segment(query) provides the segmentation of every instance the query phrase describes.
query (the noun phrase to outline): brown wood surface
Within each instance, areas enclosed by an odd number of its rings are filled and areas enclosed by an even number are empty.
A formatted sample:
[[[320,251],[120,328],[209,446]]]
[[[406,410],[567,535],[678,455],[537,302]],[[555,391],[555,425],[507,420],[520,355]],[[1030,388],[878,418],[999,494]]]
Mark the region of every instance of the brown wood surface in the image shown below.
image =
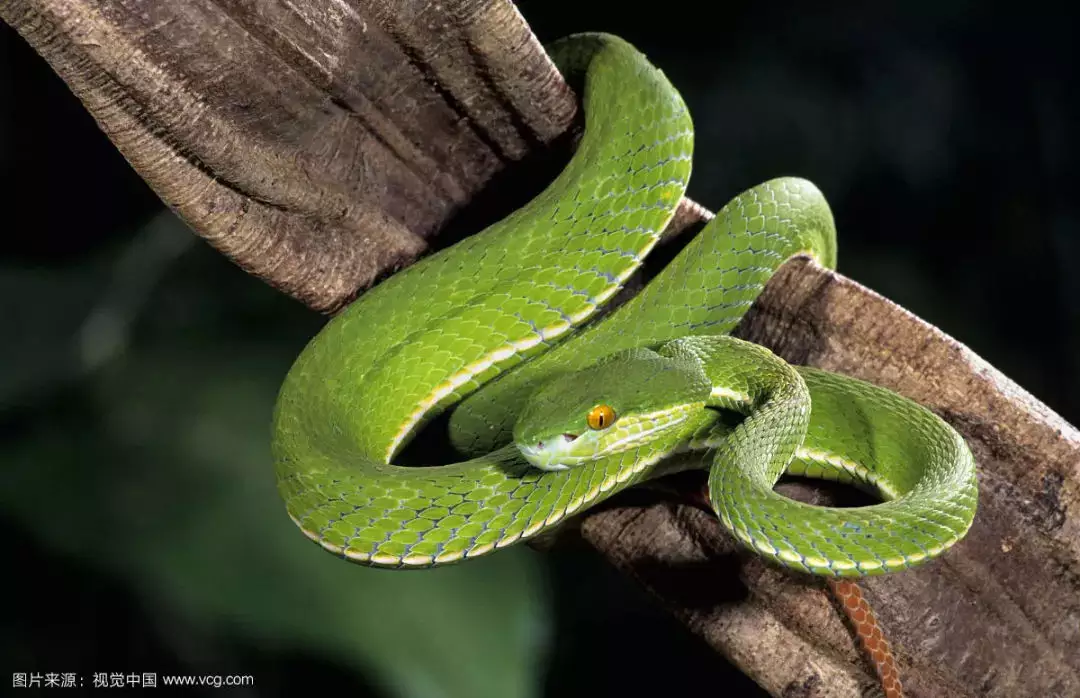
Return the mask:
[[[333,312],[384,275],[411,262],[433,242],[443,245],[497,217],[536,192],[567,152],[575,121],[574,98],[513,6],[505,0],[382,1],[312,0],[302,3],[191,0],[173,3],[138,0],[0,0],[0,18],[11,24],[54,67],[137,171],[195,231],[238,265],[318,311]],[[823,367],[890,387],[934,409],[965,434],[980,464],[981,505],[971,534],[943,559],[914,571],[871,580],[865,586],[898,651],[906,685],[912,696],[1080,696],[1080,433],[969,350],[904,310],[850,280],[803,261],[783,268],[738,330],[741,335],[767,345],[791,361]],[[776,696],[852,696],[872,687],[872,677],[820,585],[741,554],[706,514],[655,492],[630,492],[581,520],[576,532],[619,568],[637,579],[693,630]],[[686,201],[671,232],[691,225],[707,212]]]

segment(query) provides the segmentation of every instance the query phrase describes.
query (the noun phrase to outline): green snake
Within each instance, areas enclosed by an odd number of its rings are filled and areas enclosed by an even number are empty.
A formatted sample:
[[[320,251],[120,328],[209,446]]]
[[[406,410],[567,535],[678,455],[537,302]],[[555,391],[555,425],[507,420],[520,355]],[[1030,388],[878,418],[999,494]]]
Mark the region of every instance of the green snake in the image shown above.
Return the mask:
[[[687,107],[668,79],[629,43],[607,34],[580,34],[558,41],[548,51],[583,99],[584,129],[573,156],[561,174],[531,202],[485,230],[415,263],[366,292],[325,325],[303,350],[284,379],[274,414],[273,447],[279,489],[292,519],[308,537],[335,555],[366,565],[397,568],[429,567],[477,557],[534,537],[625,488],[678,470],[707,469],[709,499],[724,526],[749,549],[791,569],[833,577],[881,574],[929,561],[966,535],[976,510],[977,486],[973,456],[962,437],[931,411],[888,390],[851,378],[785,363],[766,349],[728,336],[776,270],[795,255],[835,269],[836,249],[833,216],[819,189],[806,180],[787,177],[766,182],[737,196],[634,298],[610,312],[607,307],[658,241],[684,194],[691,170],[693,129]],[[882,503],[854,508],[817,507],[786,498],[772,489],[783,473],[843,481],[879,494]],[[392,463],[414,436],[437,423],[461,462],[420,467]]]

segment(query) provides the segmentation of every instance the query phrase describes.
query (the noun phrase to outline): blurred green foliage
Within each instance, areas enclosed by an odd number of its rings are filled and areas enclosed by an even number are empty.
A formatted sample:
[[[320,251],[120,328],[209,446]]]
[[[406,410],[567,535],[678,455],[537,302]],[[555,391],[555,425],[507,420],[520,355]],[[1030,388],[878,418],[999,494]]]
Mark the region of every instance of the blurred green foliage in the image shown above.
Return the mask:
[[[534,696],[548,632],[547,605],[534,556],[523,550],[429,573],[397,574],[337,562],[297,534],[275,491],[268,439],[270,412],[279,381],[318,319],[258,283],[239,296],[225,297],[207,276],[230,272],[169,213],[152,218],[128,244],[101,259],[45,278],[0,269],[0,281],[22,291],[3,295],[4,317],[11,318],[32,291],[35,312],[22,319],[20,341],[4,343],[3,365],[29,369],[8,379],[0,399],[7,406],[28,400],[50,410],[48,419],[35,420],[5,446],[0,505],[53,550],[86,560],[131,583],[146,605],[185,619],[192,632],[221,632],[276,645],[304,645],[319,654],[366,669],[400,696]]]

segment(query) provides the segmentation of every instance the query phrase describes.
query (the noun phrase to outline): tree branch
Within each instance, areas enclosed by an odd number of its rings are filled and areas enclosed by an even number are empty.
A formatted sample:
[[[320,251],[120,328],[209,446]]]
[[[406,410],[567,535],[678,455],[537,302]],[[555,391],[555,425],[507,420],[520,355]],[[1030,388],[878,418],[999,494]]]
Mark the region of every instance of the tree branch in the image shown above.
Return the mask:
[[[383,1],[311,0],[300,7],[242,0],[145,3],[138,0],[26,0],[0,3],[0,16],[18,30],[63,78],[142,177],[194,230],[240,266],[320,312],[334,312],[384,275],[411,262],[431,244],[447,244],[527,201],[565,160],[574,130],[575,102],[569,90],[514,7],[504,0]],[[941,560],[916,570],[869,581],[866,586],[898,653],[911,695],[955,696],[1080,695],[1080,505],[1080,433],[957,342],[871,291],[804,261],[782,269],[740,327],[739,335],[770,347],[788,360],[822,367],[882,384],[931,407],[960,430],[972,446],[980,466],[981,507],[969,536]],[[618,567],[637,578],[694,630],[774,695],[853,696],[874,682],[819,585],[742,554],[709,516],[650,492],[627,492],[579,521],[579,534]],[[670,232],[692,226],[708,214],[686,200]]]

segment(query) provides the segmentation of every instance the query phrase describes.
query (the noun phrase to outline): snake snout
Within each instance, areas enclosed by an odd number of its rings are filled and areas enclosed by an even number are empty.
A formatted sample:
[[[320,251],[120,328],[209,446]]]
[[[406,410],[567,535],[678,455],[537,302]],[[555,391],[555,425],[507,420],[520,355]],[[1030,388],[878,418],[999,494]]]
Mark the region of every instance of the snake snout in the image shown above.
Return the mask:
[[[568,433],[564,433],[560,435],[562,439],[563,443],[561,444],[556,443],[556,445],[565,445],[577,439],[579,436],[578,434]],[[537,441],[534,447],[538,450],[542,450],[546,447],[544,441]]]
[[[562,433],[554,436],[550,436],[543,440],[535,440],[531,445],[519,444],[519,450],[528,462],[534,466],[543,470],[564,470],[569,466],[566,462],[566,449],[579,436],[571,433]]]

